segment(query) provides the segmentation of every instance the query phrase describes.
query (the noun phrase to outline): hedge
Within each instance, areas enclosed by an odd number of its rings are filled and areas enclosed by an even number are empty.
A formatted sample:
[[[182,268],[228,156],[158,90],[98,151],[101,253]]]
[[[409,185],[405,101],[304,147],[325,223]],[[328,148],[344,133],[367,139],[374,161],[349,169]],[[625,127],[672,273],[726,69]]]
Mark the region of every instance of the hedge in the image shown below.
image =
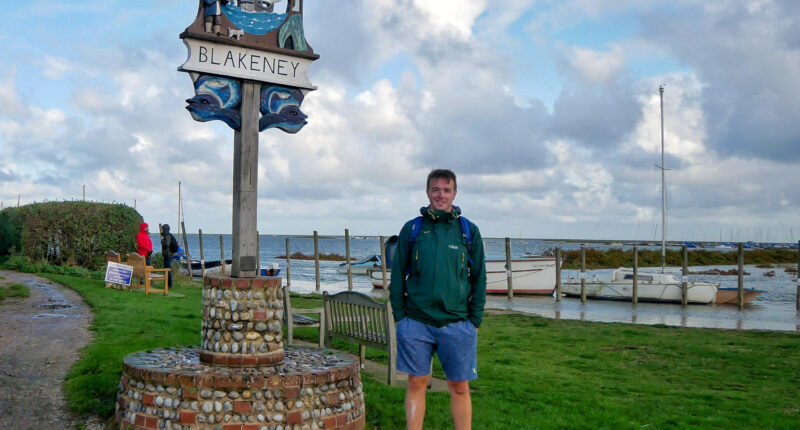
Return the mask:
[[[15,254],[25,255],[34,261],[44,261],[50,264],[78,266],[93,270],[97,269],[105,264],[105,253],[109,250],[125,253],[135,251],[135,237],[143,218],[137,211],[123,204],[113,204],[77,201],[35,203],[19,207],[7,208],[0,212],[0,256]]]

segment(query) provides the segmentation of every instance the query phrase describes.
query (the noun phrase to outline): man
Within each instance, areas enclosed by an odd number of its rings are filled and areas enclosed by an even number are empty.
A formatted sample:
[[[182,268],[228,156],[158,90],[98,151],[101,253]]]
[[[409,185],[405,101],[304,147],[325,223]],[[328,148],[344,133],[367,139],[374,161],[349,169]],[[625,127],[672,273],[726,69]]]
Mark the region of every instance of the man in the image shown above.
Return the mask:
[[[149,227],[147,223],[142,222],[140,225],[140,230],[136,237],[137,245],[137,253],[142,256],[145,257],[146,265],[151,265],[151,256],[153,249],[152,242],[149,235]]]
[[[174,235],[170,233],[170,227],[167,223],[161,226],[161,240],[160,238],[163,260],[163,267],[169,269],[171,268],[171,264],[174,253],[178,250],[178,243]],[[171,269],[168,273],[168,286],[172,288],[173,280]]]
[[[472,408],[468,381],[477,378],[477,331],[482,321],[486,287],[485,259],[482,239],[478,228],[470,222],[462,223],[470,232],[462,231],[461,211],[453,202],[457,192],[456,176],[451,170],[433,169],[428,176],[426,190],[430,205],[420,209],[422,221],[412,220],[406,223],[399,234],[391,275],[390,296],[394,317],[397,322],[398,370],[408,373],[408,386],[405,399],[407,429],[421,429],[424,421],[426,392],[429,380],[432,355],[436,351],[445,373],[451,397],[451,412],[456,430],[471,429]]]

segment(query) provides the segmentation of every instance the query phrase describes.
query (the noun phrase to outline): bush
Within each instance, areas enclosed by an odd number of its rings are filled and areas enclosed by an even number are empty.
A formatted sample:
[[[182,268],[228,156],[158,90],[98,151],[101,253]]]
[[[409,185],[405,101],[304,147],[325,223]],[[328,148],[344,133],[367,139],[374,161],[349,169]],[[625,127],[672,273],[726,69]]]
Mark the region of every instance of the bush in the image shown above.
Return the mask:
[[[114,250],[123,254],[135,250],[135,237],[142,219],[139,213],[126,205],[73,201],[71,202],[55,202],[35,203],[16,208],[8,208],[0,212],[0,256],[19,254],[26,256],[32,261],[43,261],[52,265],[78,266],[91,270],[100,268],[105,265],[105,251]]]

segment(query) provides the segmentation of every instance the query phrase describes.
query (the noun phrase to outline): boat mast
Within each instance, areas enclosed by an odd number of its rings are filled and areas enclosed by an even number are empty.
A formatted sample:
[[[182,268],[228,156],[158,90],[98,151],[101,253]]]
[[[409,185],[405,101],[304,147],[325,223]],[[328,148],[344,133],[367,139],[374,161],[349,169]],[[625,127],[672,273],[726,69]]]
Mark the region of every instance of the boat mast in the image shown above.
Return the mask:
[[[665,271],[665,255],[666,233],[666,197],[665,174],[664,143],[664,125],[663,102],[664,85],[663,84],[659,86],[659,88],[661,115],[661,166],[659,166],[661,170],[662,200],[662,244],[661,251],[662,273]]]

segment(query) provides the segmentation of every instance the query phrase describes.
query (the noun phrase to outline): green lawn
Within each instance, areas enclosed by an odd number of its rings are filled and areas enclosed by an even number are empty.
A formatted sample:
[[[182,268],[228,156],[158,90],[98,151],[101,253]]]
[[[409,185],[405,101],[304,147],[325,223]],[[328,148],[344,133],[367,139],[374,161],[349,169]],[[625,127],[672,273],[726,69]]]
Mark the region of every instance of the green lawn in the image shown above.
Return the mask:
[[[800,422],[800,334],[679,328],[557,320],[521,315],[487,315],[479,335],[479,379],[473,383],[474,429],[633,429],[706,428],[797,429]],[[71,407],[78,412],[96,412],[106,419],[111,416],[123,357],[131,352],[175,345],[190,345],[199,343],[201,301],[199,283],[187,283],[172,290],[186,297],[147,296],[102,288],[103,282],[58,275],[43,275],[77,290],[96,313],[92,326],[96,336],[95,342],[83,350],[82,358],[70,371],[66,384]],[[369,428],[404,429],[403,388],[389,387],[364,376]],[[448,394],[430,393],[425,428],[451,429]],[[321,306],[319,299],[293,299],[294,308]],[[295,335],[315,341],[316,329],[300,328]],[[384,352],[368,350],[367,358],[385,360]],[[356,353],[357,347],[337,341],[333,345]],[[437,361],[434,373],[443,377]]]

